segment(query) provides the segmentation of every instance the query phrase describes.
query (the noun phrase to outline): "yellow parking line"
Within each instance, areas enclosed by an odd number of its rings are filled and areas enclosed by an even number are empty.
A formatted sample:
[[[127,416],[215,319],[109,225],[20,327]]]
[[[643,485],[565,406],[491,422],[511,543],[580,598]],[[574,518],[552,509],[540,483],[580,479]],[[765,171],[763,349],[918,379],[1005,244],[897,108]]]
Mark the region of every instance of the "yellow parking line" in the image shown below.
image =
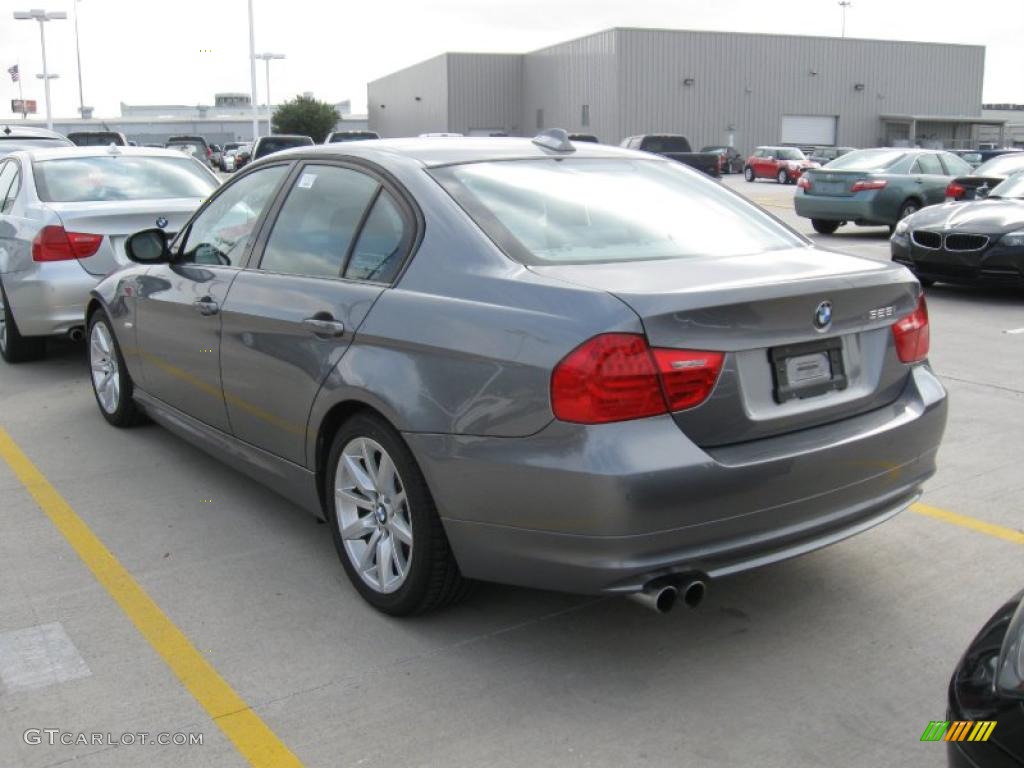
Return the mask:
[[[910,509],[916,513],[992,536],[1012,543],[1024,545],[1024,533],[1013,529],[979,520],[975,518],[958,514],[920,503],[915,503]]]
[[[299,760],[207,661],[182,631],[175,625],[27,457],[4,429],[0,426],[0,454],[39,506],[139,631],[253,768],[302,768]]]

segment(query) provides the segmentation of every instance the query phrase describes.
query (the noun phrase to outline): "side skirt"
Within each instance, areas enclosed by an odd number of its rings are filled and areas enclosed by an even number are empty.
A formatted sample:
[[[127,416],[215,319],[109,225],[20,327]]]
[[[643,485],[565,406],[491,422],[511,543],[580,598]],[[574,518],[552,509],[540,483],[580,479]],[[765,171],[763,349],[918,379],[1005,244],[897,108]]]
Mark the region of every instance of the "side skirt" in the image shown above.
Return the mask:
[[[317,486],[316,473],[249,444],[201,422],[135,387],[134,398],[151,418],[162,426],[226,464],[266,486],[271,490],[319,518],[324,519]]]

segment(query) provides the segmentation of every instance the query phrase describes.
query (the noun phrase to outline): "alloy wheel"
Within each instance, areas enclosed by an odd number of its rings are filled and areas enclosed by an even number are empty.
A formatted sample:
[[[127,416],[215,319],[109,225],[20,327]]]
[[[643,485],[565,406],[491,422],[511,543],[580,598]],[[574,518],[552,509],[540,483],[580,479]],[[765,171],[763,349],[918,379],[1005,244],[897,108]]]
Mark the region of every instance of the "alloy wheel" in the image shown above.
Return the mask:
[[[120,402],[120,381],[117,358],[112,338],[106,324],[98,321],[93,327],[90,337],[89,351],[92,381],[101,407],[110,415],[116,412]]]
[[[378,442],[366,437],[357,437],[345,444],[338,461],[334,486],[336,519],[347,556],[365,584],[377,592],[384,594],[396,592],[408,578],[413,546],[412,520],[405,486],[390,455]]]

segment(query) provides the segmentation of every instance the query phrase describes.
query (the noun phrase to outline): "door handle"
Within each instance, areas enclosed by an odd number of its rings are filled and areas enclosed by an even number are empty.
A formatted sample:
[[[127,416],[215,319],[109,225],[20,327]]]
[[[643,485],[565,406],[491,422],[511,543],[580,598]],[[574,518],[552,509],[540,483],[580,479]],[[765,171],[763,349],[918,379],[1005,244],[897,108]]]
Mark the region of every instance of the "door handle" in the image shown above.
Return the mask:
[[[303,325],[311,329],[314,334],[321,337],[339,337],[343,335],[345,331],[345,327],[343,322],[335,320],[329,313],[317,313],[317,314],[302,321]]]
[[[208,316],[216,314],[219,312],[219,304],[210,297],[208,296],[193,301],[193,306],[201,315]]]

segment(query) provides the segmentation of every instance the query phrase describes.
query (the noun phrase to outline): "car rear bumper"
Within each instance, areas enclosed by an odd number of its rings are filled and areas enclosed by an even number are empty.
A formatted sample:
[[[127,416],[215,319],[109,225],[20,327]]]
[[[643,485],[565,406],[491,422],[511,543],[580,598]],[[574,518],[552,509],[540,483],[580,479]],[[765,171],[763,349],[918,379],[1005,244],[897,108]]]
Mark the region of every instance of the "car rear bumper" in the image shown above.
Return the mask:
[[[896,211],[890,211],[871,193],[859,193],[850,197],[805,194],[801,189],[794,197],[795,212],[801,217],[831,221],[841,221],[877,224],[888,224],[895,223]]]
[[[917,276],[944,282],[997,284],[1024,288],[1024,248],[1011,248],[995,245],[984,251],[952,252],[941,249],[928,249],[919,247],[907,238],[895,238],[890,241],[893,261],[908,266]]]
[[[85,310],[90,291],[102,278],[86,272],[78,262],[74,261],[38,263],[31,269],[3,274],[4,287],[20,333],[25,336],[38,336],[61,335],[76,327],[83,327]]]
[[[841,422],[735,446],[704,450],[691,443],[668,416],[615,424],[586,426],[555,422],[529,438],[499,438],[409,434],[407,438],[429,482],[460,568],[471,578],[582,593],[633,592],[652,579],[674,574],[700,573],[712,578],[792,557],[846,538],[893,516],[918,498],[922,482],[935,472],[935,455],[946,421],[945,391],[926,365],[915,368],[901,397],[886,407]]]

